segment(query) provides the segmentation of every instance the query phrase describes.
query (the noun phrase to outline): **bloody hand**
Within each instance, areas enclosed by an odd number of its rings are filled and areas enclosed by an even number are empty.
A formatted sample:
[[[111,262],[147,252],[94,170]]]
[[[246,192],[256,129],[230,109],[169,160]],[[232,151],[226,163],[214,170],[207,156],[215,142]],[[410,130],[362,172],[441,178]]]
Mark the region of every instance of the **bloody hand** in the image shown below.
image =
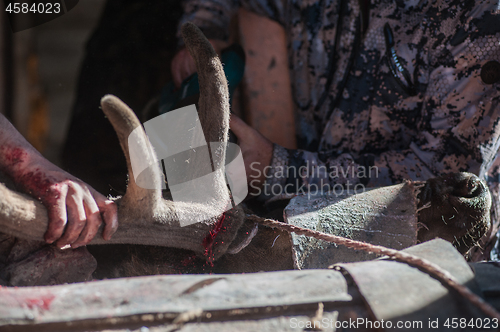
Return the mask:
[[[47,209],[49,217],[49,225],[44,239],[49,243],[55,243],[60,248],[70,245],[75,248],[88,244],[96,234],[103,220],[105,224],[103,235],[104,239],[109,239],[118,227],[116,205],[82,181],[62,170],[48,161],[35,151],[16,146],[4,145],[0,148],[0,154],[3,158],[1,168],[12,177],[16,185],[22,190],[40,200]]]

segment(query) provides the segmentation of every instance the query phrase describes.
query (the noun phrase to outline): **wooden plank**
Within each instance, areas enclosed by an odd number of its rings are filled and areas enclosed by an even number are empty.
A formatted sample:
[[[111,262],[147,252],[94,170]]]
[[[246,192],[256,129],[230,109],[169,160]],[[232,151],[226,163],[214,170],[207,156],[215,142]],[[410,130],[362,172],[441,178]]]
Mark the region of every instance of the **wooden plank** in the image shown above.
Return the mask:
[[[339,264],[353,279],[358,286],[360,291],[372,310],[377,320],[389,321],[396,325],[398,321],[411,322],[422,322],[422,327],[413,326],[407,329],[400,329],[411,331],[427,328],[429,322],[439,320],[441,329],[447,318],[466,318],[468,322],[472,318],[487,318],[483,313],[464,298],[449,290],[438,281],[416,268],[390,260],[377,260],[375,261],[346,264]],[[473,272],[461,254],[448,241],[437,239],[403,250],[406,252],[426,259],[438,265],[449,272],[461,283],[477,293],[481,294],[479,287],[475,282]]]
[[[417,225],[416,196],[413,184],[405,183],[393,186],[378,188],[353,195],[353,190],[338,195],[334,193],[298,196],[292,199],[284,211],[286,222],[293,225],[382,246],[400,250],[416,244],[417,240]],[[370,260],[377,256],[361,251],[355,251],[348,248],[301,235],[292,234],[293,248],[293,254],[296,268],[302,269],[325,268],[334,263]]]
[[[314,322],[311,317],[304,314],[300,315],[293,315],[251,320],[249,319],[233,321],[195,322],[177,328],[176,330],[172,324],[167,324],[156,326],[141,327],[134,329],[107,330],[102,332],[200,332],[257,332],[293,332],[304,331],[304,327],[309,325],[313,326]],[[341,331],[341,329],[335,329],[336,322],[341,322],[343,318],[348,320],[347,315],[351,315],[354,319],[358,317],[355,310],[348,311],[340,307],[339,310],[325,311],[319,321],[316,321],[316,326],[321,328],[321,332],[330,332]]]
[[[413,267],[390,260],[375,261],[341,264],[342,273],[335,270],[315,270],[287,271],[231,275],[192,275],[141,277],[46,287],[0,288],[0,331],[91,331],[124,328],[144,332],[143,326],[156,332],[165,331],[249,331],[291,331],[292,317],[310,322],[314,316],[325,317],[342,322],[359,318],[376,320],[412,322],[417,320],[427,325],[429,319],[448,317],[485,317],[464,300],[454,295],[433,278]],[[428,259],[446,269],[460,282],[479,292],[474,283],[472,271],[461,255],[446,241],[438,239],[404,250],[410,253]],[[323,314],[318,310],[323,305]]]
[[[10,326],[31,326],[35,324],[64,323],[79,321],[97,320],[109,317],[119,318],[152,314],[161,314],[167,317],[176,317],[179,313],[201,310],[205,312],[244,309],[308,305],[323,302],[348,302],[353,299],[347,292],[347,285],[341,273],[333,270],[309,270],[307,271],[290,271],[234,275],[196,275],[162,276],[131,278],[45,287],[10,288],[5,287],[0,289],[0,328]]]

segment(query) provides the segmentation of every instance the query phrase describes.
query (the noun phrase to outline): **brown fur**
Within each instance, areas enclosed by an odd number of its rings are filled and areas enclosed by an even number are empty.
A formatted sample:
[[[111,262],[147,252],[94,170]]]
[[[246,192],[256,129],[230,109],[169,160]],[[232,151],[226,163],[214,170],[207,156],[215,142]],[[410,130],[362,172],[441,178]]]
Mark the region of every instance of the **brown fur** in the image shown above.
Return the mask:
[[[418,241],[423,242],[439,237],[453,243],[456,248],[463,254],[476,244],[482,236],[486,233],[490,226],[490,220],[491,198],[489,190],[485,183],[472,173],[451,173],[437,178],[429,179],[426,183],[419,196],[419,208],[430,204],[430,207],[420,210],[419,221],[423,225],[418,234]]]

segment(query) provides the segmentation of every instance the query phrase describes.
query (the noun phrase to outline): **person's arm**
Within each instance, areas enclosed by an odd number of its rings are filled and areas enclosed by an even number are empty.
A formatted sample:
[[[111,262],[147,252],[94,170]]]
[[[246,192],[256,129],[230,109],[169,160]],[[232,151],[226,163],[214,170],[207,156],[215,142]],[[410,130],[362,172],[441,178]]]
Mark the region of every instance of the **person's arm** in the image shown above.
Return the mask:
[[[4,116],[0,114],[0,170],[12,178],[19,189],[40,200],[48,210],[49,224],[45,237],[46,242],[51,243],[56,242],[57,246],[61,248],[70,245],[74,248],[88,244],[96,234],[100,225],[104,220],[105,225],[103,237],[109,240],[118,227],[116,204],[109,200],[82,181],[64,171],[48,161],[34,148],[21,135]]]
[[[244,8],[258,15],[266,17],[283,25],[285,24],[285,11],[284,0],[183,0],[182,4],[184,12],[179,24],[178,35],[180,45],[184,45],[180,33],[180,26],[186,22],[191,22],[198,26],[208,39],[227,41],[229,34],[229,23],[232,17],[240,7]]]
[[[377,157],[370,155],[364,155],[360,161],[355,161],[351,155],[346,153],[339,156],[331,155],[322,156],[318,153],[301,150],[287,149],[271,142],[236,116],[231,115],[230,127],[237,137],[244,159],[250,195],[264,200],[276,196],[300,193],[305,194],[309,192],[325,193],[331,191],[337,194],[352,193],[356,190],[363,189],[367,186],[385,186],[400,182],[395,178],[405,179],[410,178],[423,180],[432,177],[432,173],[425,167],[418,166],[410,167],[421,163],[411,152],[386,152]],[[416,170],[413,174],[402,172],[409,169]]]
[[[489,11],[479,12],[477,18],[471,18],[466,31],[456,31],[462,41],[458,44],[455,37],[447,46],[447,54],[452,54],[455,61],[449,61],[449,57],[441,56],[440,49],[430,50],[429,57],[434,59],[433,68],[425,75],[429,78],[421,109],[423,123],[420,131],[416,134],[408,148],[404,150],[388,150],[381,153],[356,155],[345,153],[339,155],[336,151],[327,151],[320,153],[297,150],[289,150],[274,145],[272,161],[269,165],[264,158],[248,168],[252,169],[248,179],[251,188],[253,182],[256,188],[267,191],[272,196],[280,192],[292,192],[309,189],[316,190],[341,190],[352,189],[358,184],[368,187],[389,185],[401,182],[405,179],[424,180],[444,173],[468,171],[484,179],[500,149],[500,73],[500,33],[498,29],[500,18],[498,14],[492,15]],[[232,126],[233,131],[244,145],[245,135],[238,135],[238,129]],[[254,146],[245,149],[258,151],[262,147]],[[259,180],[265,176],[266,183]],[[274,193],[271,186],[275,186]]]
[[[407,150],[391,150],[378,154],[364,154],[356,157],[350,154],[321,153],[286,149],[268,141],[258,133],[240,120],[231,122],[231,128],[238,138],[245,161],[250,192],[268,198],[282,194],[332,191],[338,194],[353,193],[354,189],[362,190],[366,187],[386,186],[399,183],[406,179],[423,181],[444,173],[457,172],[471,172],[484,179],[500,148],[500,83],[488,87],[481,85],[462,85],[463,91],[456,91],[461,95],[468,96],[470,103],[465,100],[466,107],[450,113],[447,102],[436,108],[434,103],[427,103],[424,112],[431,115],[429,130],[421,133],[422,141],[415,139]],[[270,158],[268,150],[273,152]]]
[[[256,156],[262,151],[272,150],[272,158],[265,156],[245,159],[250,190],[269,197],[280,194],[324,190],[332,190],[339,193],[358,188],[390,185],[401,182],[406,179],[417,180],[425,180],[444,173],[457,172],[471,172],[484,179],[500,149],[500,82],[488,85],[479,83],[481,66],[476,66],[477,70],[464,79],[477,80],[470,83],[460,82],[455,73],[445,79],[452,83],[457,77],[457,85],[450,90],[449,98],[444,98],[439,105],[434,97],[427,97],[422,112],[430,117],[427,130],[423,131],[417,136],[406,150],[390,150],[377,154],[364,154],[356,157],[351,154],[320,153],[301,150],[291,150],[275,145],[264,139],[246,138],[259,135],[255,130],[252,136],[245,132],[254,130],[245,124],[232,121],[231,128],[239,139],[239,143],[244,154]],[[450,105],[463,105],[459,108],[450,109]],[[451,103],[450,98],[461,101]],[[485,60],[482,65],[489,61]]]
[[[180,28],[184,22],[191,22],[198,26],[209,40],[217,53],[219,54],[222,49],[228,45],[227,42],[229,35],[229,23],[231,18],[240,6],[259,15],[264,16],[281,24],[284,24],[284,5],[282,0],[183,0],[182,4],[184,13],[179,23],[177,36],[179,41],[179,50],[172,60],[171,69],[174,82],[178,88],[183,80],[188,77],[196,71],[195,63],[185,48],[180,32]]]

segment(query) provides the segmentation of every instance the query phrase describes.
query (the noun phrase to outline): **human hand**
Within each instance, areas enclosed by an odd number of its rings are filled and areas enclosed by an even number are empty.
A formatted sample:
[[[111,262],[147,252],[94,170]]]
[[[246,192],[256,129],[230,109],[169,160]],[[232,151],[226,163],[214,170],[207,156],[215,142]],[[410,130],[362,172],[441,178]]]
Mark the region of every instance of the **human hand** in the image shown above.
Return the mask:
[[[194,60],[191,56],[186,48],[182,48],[174,57],[171,63],[171,71],[174,83],[178,89],[182,83],[185,79],[191,75],[196,72],[196,65]],[[215,51],[220,55],[221,50],[227,47],[228,43],[220,40],[209,39],[209,41],[212,45]]]
[[[47,209],[49,220],[48,229],[44,237],[47,243],[55,243],[60,248],[70,245],[74,248],[86,245],[93,239],[104,220],[105,225],[102,237],[108,241],[118,228],[117,213],[117,208],[114,202],[107,199],[87,184],[54,165],[40,155],[24,152],[24,162],[17,164],[13,173],[15,183],[28,193],[41,201]]]
[[[248,125],[241,119],[232,113],[230,121],[230,128],[237,137],[239,146],[242,152],[247,176],[247,182],[249,185],[249,190],[250,194],[255,193],[261,188],[265,181],[266,177],[266,170],[271,163],[273,152],[273,144],[256,130]]]

